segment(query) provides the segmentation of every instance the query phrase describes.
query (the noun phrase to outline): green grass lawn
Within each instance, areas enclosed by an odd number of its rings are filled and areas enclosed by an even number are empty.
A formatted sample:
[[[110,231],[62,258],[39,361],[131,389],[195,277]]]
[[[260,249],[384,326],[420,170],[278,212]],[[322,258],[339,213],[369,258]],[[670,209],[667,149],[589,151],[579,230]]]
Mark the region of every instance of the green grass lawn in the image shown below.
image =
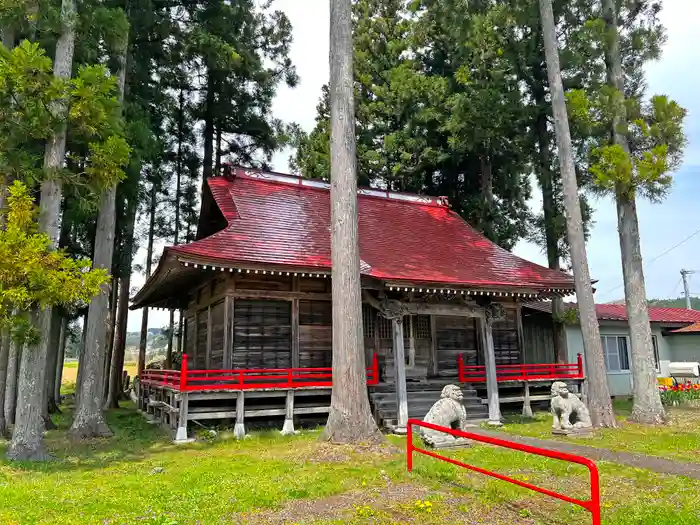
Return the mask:
[[[631,401],[615,402],[615,409],[620,427],[616,429],[597,429],[593,437],[581,438],[553,436],[551,432],[552,416],[547,412],[536,413],[534,420],[517,416],[507,417],[503,430],[511,433],[547,439],[556,439],[615,450],[638,453],[684,461],[700,462],[700,409],[671,408],[666,410],[671,417],[669,425],[659,426],[637,425],[626,420],[631,411]]]
[[[421,456],[415,459],[413,475],[406,472],[403,439],[391,437],[383,447],[344,447],[318,442],[318,431],[307,431],[295,437],[282,437],[276,432],[259,433],[239,443],[222,432],[215,438],[177,447],[156,427],[149,425],[130,407],[108,413],[115,438],[72,445],[65,437],[70,413],[56,417],[60,429],[47,434],[48,445],[60,461],[49,464],[13,464],[0,460],[0,524],[158,525],[265,523],[277,524],[310,523],[393,523],[568,524],[590,524],[590,517],[585,511],[518,487]],[[651,524],[672,525],[696,524],[700,498],[700,482],[604,463],[600,464],[605,523],[625,525]],[[586,470],[582,467],[485,446],[448,453],[465,461],[513,475],[580,498],[587,498]],[[0,452],[4,453],[5,444],[0,441]]]

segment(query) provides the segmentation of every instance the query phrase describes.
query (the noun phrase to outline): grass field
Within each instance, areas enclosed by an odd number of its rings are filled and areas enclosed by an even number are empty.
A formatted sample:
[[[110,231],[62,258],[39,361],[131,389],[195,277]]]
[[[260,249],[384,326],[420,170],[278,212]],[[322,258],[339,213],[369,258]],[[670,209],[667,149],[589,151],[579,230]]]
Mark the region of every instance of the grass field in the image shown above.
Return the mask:
[[[684,461],[697,461],[700,456],[700,410],[677,408],[666,409],[671,418],[669,424],[664,426],[650,426],[631,423],[626,418],[631,412],[631,401],[615,402],[615,409],[620,427],[616,429],[596,429],[595,436],[587,438],[556,437],[551,434],[551,415],[546,412],[536,413],[533,420],[516,416],[508,417],[503,429],[507,432],[546,439],[557,439],[578,442],[582,444],[622,451],[663,457]]]
[[[226,433],[185,446],[174,446],[158,427],[148,425],[131,406],[107,413],[115,438],[74,444],[64,437],[71,418],[69,408],[56,418],[60,430],[48,432],[47,443],[59,461],[47,465],[0,463],[0,524],[128,525],[207,525],[250,523],[291,524],[398,524],[402,523],[439,524],[447,523],[575,525],[591,523],[589,514],[577,507],[422,456],[416,458],[413,475],[406,472],[402,438],[390,437],[385,445],[372,447],[340,447],[318,442],[319,431],[308,431],[293,437],[281,437],[278,432],[258,433],[243,441],[235,441]],[[700,505],[700,483],[688,479],[600,463],[605,524],[696,525]],[[484,446],[449,453],[460,459],[582,498],[587,498],[586,470],[581,467]]]

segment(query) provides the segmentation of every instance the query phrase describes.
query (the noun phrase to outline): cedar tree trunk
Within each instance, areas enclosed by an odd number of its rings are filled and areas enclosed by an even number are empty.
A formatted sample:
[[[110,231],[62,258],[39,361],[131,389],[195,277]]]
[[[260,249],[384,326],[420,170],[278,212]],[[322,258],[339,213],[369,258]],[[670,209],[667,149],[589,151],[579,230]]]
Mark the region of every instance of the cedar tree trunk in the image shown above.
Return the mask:
[[[85,354],[85,364],[81,383],[79,387],[79,399],[70,431],[73,438],[108,437],[113,434],[106,423],[103,413],[103,396],[105,376],[105,363],[107,347],[106,338],[114,321],[109,308],[109,285],[104,285],[98,295],[89,304]],[[100,199],[94,253],[94,266],[111,270],[113,260],[116,220],[116,203],[117,185],[115,184],[103,190]],[[119,102],[123,103],[125,86],[128,44],[128,35],[124,35],[123,48],[119,57],[119,69],[117,75],[118,94]],[[111,286],[117,286],[114,281]]]
[[[61,405],[61,388],[63,371],[68,333],[68,317],[64,316],[62,319],[59,342],[59,351],[55,373],[54,392],[54,398],[57,404]]]
[[[54,458],[45,449],[43,440],[44,424],[42,417],[42,406],[46,368],[46,354],[41,351],[42,347],[46,348],[46,343],[41,343],[35,346],[25,348],[22,353],[18,385],[16,419],[11,442],[6,454],[7,459],[16,460],[47,461]],[[41,333],[47,333],[50,329],[51,315],[34,308],[32,313],[33,321]]]
[[[147,245],[146,264],[145,272],[147,280],[151,275],[153,252],[155,221],[155,216],[157,204],[157,188],[155,182],[151,188],[149,216],[149,228]],[[148,329],[148,315],[149,311],[148,307],[144,307],[142,311],[142,321],[139,345],[138,368],[139,377],[146,366],[146,356]]]
[[[356,157],[353,80],[353,50],[351,26],[351,0],[331,0],[330,19],[330,80],[331,102],[331,219],[333,339],[333,385],[330,411],[323,438],[336,443],[355,443],[382,440],[381,435],[371,413],[367,391],[361,305],[360,264],[358,232]]]
[[[4,401],[4,415],[7,425],[14,425],[15,421],[17,393],[17,387],[19,370],[22,351],[22,344],[12,340],[10,350],[7,369],[7,376]]]
[[[116,325],[116,334],[113,352],[111,358],[111,363],[109,379],[109,392],[107,398],[106,408],[119,408],[119,400],[122,393],[122,372],[124,368],[125,348],[127,328],[128,309],[130,286],[130,275],[128,274],[120,278],[119,287],[119,294]],[[131,250],[129,246],[129,254]]]
[[[7,387],[8,369],[8,365],[11,343],[11,335],[9,329],[4,329],[0,334],[0,437],[7,436],[7,423],[5,413],[5,403]]]
[[[45,450],[43,442],[44,425],[41,416],[42,411],[48,349],[50,337],[52,314],[51,309],[35,309],[32,316],[40,330],[41,340],[35,348],[28,348],[22,353],[21,368],[18,381],[17,407],[15,426],[11,443],[7,453],[8,458],[19,460],[45,460],[51,457]],[[67,131],[65,121],[68,108],[66,100],[58,103],[54,109],[57,117],[64,122],[61,128],[49,138],[45,148],[44,169],[46,179],[41,183],[39,230],[47,234],[53,247],[57,245],[59,234],[59,223],[62,192],[61,181],[54,175],[64,164]],[[75,0],[62,0],[61,11],[61,20],[62,30],[56,45],[54,65],[54,76],[67,80],[71,77],[75,37],[75,25],[77,18]]]
[[[631,420],[640,423],[657,424],[666,423],[666,415],[661,400],[657,382],[651,330],[648,312],[639,233],[639,227],[635,196],[635,188],[619,182],[616,187],[616,204],[626,306],[629,322],[631,350],[630,362],[633,382],[633,393],[634,399]],[[624,77],[621,63],[616,3],[612,0],[603,0],[603,8],[606,25],[606,59],[608,84],[620,93],[624,94]],[[613,141],[629,155],[630,151],[628,140],[624,131],[627,127],[627,119],[623,107],[613,115]]]
[[[587,379],[589,386],[589,409],[594,426],[616,427],[616,422],[609,391],[606,371],[587,258],[581,210],[574,165],[574,158],[560,68],[554,20],[551,0],[539,0],[549,83],[551,92],[555,131],[558,149],[563,188],[564,202],[567,218],[567,231],[573,265],[575,285],[586,359]]]

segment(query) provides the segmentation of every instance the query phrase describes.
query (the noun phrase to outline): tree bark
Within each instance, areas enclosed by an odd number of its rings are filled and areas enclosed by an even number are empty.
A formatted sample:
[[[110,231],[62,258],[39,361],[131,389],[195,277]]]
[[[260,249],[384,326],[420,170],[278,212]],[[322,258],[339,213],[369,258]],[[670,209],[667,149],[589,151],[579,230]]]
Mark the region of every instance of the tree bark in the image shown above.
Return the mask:
[[[19,373],[22,350],[22,344],[12,340],[11,344],[7,370],[7,376],[5,392],[5,396],[4,415],[7,425],[14,425],[15,423],[17,392],[18,375]]]
[[[168,340],[166,352],[165,367],[166,369],[170,369],[172,366],[173,340],[174,340],[174,310],[170,308],[169,313],[169,327]]]
[[[617,426],[610,396],[604,359],[587,258],[581,210],[574,164],[574,159],[559,60],[554,20],[551,0],[539,0],[549,83],[551,92],[555,131],[558,149],[566,216],[567,231],[574,271],[574,278],[586,359],[587,379],[589,386],[589,409],[593,424],[597,426],[613,427]]]
[[[7,435],[7,425],[5,413],[5,402],[7,387],[7,379],[8,365],[11,343],[11,335],[9,330],[5,329],[0,332],[0,437],[3,437]]]
[[[41,417],[46,373],[46,364],[50,337],[52,313],[50,309],[34,310],[33,317],[40,328],[41,340],[35,348],[25,350],[22,354],[22,362],[18,382],[18,407],[12,441],[7,453],[8,458],[14,459],[45,460],[51,457],[44,449],[43,436],[44,425]],[[48,235],[52,247],[58,246],[60,209],[62,195],[62,185],[55,172],[63,166],[65,154],[67,130],[65,122],[68,108],[68,101],[64,100],[57,103],[54,110],[62,125],[57,132],[50,137],[45,147],[44,168],[46,178],[41,185],[39,223],[39,230]],[[71,78],[75,38],[76,9],[74,0],[62,0],[61,11],[61,20],[62,30],[56,45],[54,65],[54,76],[63,79]]]
[[[84,367],[86,343],[87,339],[88,313],[86,312],[83,316],[83,320],[81,338],[81,345],[79,350],[78,363],[78,371],[74,391],[75,403],[76,407],[79,403],[79,391],[78,385],[82,384],[82,379]]]
[[[15,33],[14,28],[8,25],[2,28],[2,45],[9,50],[13,49],[15,42]]]
[[[114,346],[111,356],[111,363],[106,408],[119,408],[118,402],[123,392],[122,372],[124,367],[130,287],[130,280],[133,260],[134,232],[137,208],[137,197],[128,200],[128,214],[120,266],[122,273],[120,280],[116,314],[116,326]]]
[[[547,116],[543,109],[538,114],[535,124],[535,129],[537,136],[539,160],[538,180],[542,191],[543,203],[544,228],[548,265],[550,269],[560,270],[560,252],[559,245],[560,241],[555,223],[558,216],[554,191],[554,175],[551,168],[550,145],[550,137],[547,127]],[[565,311],[563,299],[555,298],[552,303],[553,341],[555,361],[559,363],[568,363],[568,353],[565,328],[562,321]],[[545,104],[544,85],[541,89],[536,90],[535,97],[537,106],[541,107]]]
[[[54,398],[59,406],[61,403],[61,388],[65,355],[65,351],[67,343],[68,333],[68,316],[63,316],[61,325],[59,341],[59,352],[56,365],[54,387]]]
[[[151,187],[149,218],[149,229],[147,246],[146,265],[145,270],[147,280],[151,275],[153,252],[155,221],[155,216],[157,205],[157,187],[155,183]],[[139,346],[138,367],[139,376],[145,368],[146,362],[146,355],[148,331],[148,317],[149,309],[144,307],[142,313],[142,321]]]
[[[222,136],[221,125],[219,124],[216,128],[216,135],[215,160],[214,175],[217,176],[221,175],[221,163],[222,153],[221,149],[222,141]]]
[[[119,288],[119,294],[116,325],[116,339],[111,359],[111,363],[109,379],[109,391],[105,408],[119,408],[119,400],[122,393],[122,372],[124,368],[125,349],[127,329],[126,325],[128,316],[128,309],[130,286],[130,272],[120,279]],[[129,253],[132,251],[129,247]]]
[[[111,287],[109,303],[110,315],[112,322],[107,329],[106,341],[107,349],[105,353],[105,360],[103,364],[104,368],[104,375],[105,381],[103,387],[103,402],[106,404],[108,397],[110,370],[115,342],[116,318],[118,306],[119,298],[120,279],[115,276]]]
[[[42,416],[47,430],[51,430],[57,428],[50,418],[50,414],[60,412],[58,407],[54,398],[55,376],[59,350],[60,332],[62,321],[62,317],[58,308],[52,308],[52,314],[50,332],[50,338],[48,342],[48,348],[46,368],[46,377],[44,385]]]
[[[104,401],[103,397],[104,383],[106,379],[104,367],[107,348],[105,339],[114,321],[108,305],[109,285],[104,285],[98,295],[92,299],[89,306],[86,342],[84,375],[79,389],[80,395],[73,422],[70,431],[72,437],[78,439],[94,437],[110,437],[112,433],[104,419],[103,408]],[[116,203],[117,185],[113,184],[101,193],[95,240],[94,266],[111,270],[113,261],[116,221]],[[119,65],[117,76],[118,99],[122,107],[125,91],[128,47],[129,38],[127,33],[123,38],[122,47],[118,57]],[[112,286],[116,285],[113,279]]]
[[[46,450],[43,441],[44,423],[42,419],[42,407],[44,386],[46,370],[46,354],[41,350],[48,345],[40,342],[38,345],[25,349],[22,354],[18,384],[16,419],[11,442],[6,454],[8,460],[18,460],[44,461],[54,459]],[[50,329],[51,317],[50,313],[40,312],[35,309],[32,313],[34,323],[41,333],[48,333]]]
[[[214,139],[215,97],[216,84],[214,72],[210,66],[208,73],[207,86],[207,91],[205,103],[205,123],[203,137],[203,187],[206,186],[207,179],[211,177],[213,173]]]
[[[100,293],[91,300],[88,311],[85,346],[83,356],[81,380],[76,389],[78,402],[70,432],[73,438],[110,437],[112,433],[106,422],[102,411],[105,374],[105,363],[107,348],[107,337],[112,322],[109,304],[110,285],[106,284],[101,287]],[[116,187],[112,186],[103,192],[100,199],[95,245],[94,267],[111,270],[115,238]]]
[[[646,299],[645,282],[640,242],[638,217],[635,198],[635,188],[619,182],[616,186],[616,204],[626,307],[629,321],[631,350],[630,362],[633,382],[633,406],[630,420],[640,423],[651,424],[665,423],[667,419],[661,400],[657,382],[651,330]],[[603,0],[603,8],[606,25],[606,60],[608,84],[624,98],[624,76],[621,62],[616,4],[613,0]],[[612,125],[612,135],[614,144],[619,145],[629,157],[630,149],[626,134],[627,120],[624,106],[620,105],[613,114]]]
[[[485,154],[480,158],[481,170],[481,194],[484,208],[483,221],[483,233],[491,241],[496,242],[496,237],[494,227],[493,207],[494,205],[493,182],[492,164],[489,156]]]
[[[330,411],[323,438],[336,443],[355,443],[381,440],[382,436],[371,414],[367,388],[361,305],[360,266],[358,230],[355,125],[353,70],[353,50],[351,24],[351,0],[330,0],[330,79],[331,101],[331,218],[333,338],[333,385]]]

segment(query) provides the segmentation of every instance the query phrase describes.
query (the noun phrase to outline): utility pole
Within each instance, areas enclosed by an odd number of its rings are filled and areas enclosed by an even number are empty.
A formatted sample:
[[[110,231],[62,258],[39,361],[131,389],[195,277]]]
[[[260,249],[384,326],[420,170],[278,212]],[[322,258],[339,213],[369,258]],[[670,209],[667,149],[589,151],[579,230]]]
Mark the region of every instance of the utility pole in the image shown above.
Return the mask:
[[[689,290],[688,275],[695,273],[695,271],[682,269],[680,272],[682,277],[684,289],[684,293],[686,302],[686,308],[690,310],[692,309],[690,294]]]

